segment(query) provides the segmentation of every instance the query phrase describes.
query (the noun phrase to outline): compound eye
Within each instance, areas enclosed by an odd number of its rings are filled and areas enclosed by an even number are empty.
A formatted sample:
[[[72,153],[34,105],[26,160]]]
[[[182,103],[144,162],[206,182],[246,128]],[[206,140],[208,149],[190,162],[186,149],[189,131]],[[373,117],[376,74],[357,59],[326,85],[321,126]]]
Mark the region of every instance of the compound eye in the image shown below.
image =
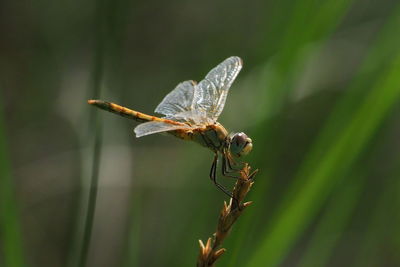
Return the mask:
[[[241,146],[239,145],[245,144],[248,138],[246,134],[242,133],[237,133],[234,137],[233,139],[236,145]]]
[[[248,154],[252,149],[252,141],[246,134],[242,133],[237,133],[235,134],[234,134],[231,140],[231,142],[230,149],[232,154],[237,156],[239,157]]]

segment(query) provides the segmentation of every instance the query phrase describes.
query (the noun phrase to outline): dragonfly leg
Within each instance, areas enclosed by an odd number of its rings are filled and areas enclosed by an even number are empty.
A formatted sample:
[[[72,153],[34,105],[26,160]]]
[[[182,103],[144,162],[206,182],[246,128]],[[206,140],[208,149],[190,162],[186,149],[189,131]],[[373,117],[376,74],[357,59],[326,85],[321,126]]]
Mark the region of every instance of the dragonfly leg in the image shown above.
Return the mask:
[[[218,183],[216,177],[217,179],[217,173],[218,157],[218,153],[215,153],[215,154],[211,168],[210,173],[210,178],[217,187],[227,195],[231,198],[234,199],[234,198],[231,192],[228,191],[225,187]]]
[[[217,182],[217,172],[218,158],[218,154],[217,149],[212,141],[206,135],[202,134],[201,135],[202,137],[207,146],[214,149],[215,154],[211,168],[210,173],[210,178],[217,187],[223,192],[231,198],[238,204],[238,200],[234,197],[232,196],[234,195],[223,186]],[[223,164],[224,166],[225,157],[223,154]],[[223,175],[226,176],[224,173],[224,167],[222,170]],[[235,177],[231,176],[231,177],[236,179],[239,177]]]
[[[232,168],[230,163],[227,164],[226,153],[224,149],[222,160],[222,172],[223,176],[229,177],[237,179],[238,178],[230,175],[227,174],[232,173],[233,173]],[[211,143],[213,142],[205,135],[203,133],[201,136],[203,140],[208,147],[213,147],[215,146]],[[215,172],[215,175],[214,175],[216,178],[216,171],[217,167],[213,165],[211,169],[211,172]],[[217,154],[218,156],[218,152],[215,151],[215,156],[216,154],[217,159],[214,159],[215,165],[217,165],[218,160]],[[229,170],[228,167],[227,167],[229,164]],[[211,178],[211,174],[210,172],[210,176]]]
[[[239,177],[235,175],[231,175],[232,173],[236,173],[237,175],[241,169],[242,168],[237,168],[238,164],[233,160],[231,156],[227,150],[224,150],[223,155],[223,160],[222,172],[224,176],[236,179],[239,179]]]
[[[222,172],[223,176],[230,178],[239,179],[239,177],[235,175],[233,175],[233,173],[237,173],[239,171],[232,168],[230,168],[228,161],[225,155],[223,155],[222,158]]]
[[[235,160],[230,152],[230,143],[226,141],[223,150],[223,154],[226,160],[228,169],[230,170],[239,171],[243,168],[243,165],[244,163],[240,161],[238,162]],[[240,167],[238,168],[234,168],[238,166]]]

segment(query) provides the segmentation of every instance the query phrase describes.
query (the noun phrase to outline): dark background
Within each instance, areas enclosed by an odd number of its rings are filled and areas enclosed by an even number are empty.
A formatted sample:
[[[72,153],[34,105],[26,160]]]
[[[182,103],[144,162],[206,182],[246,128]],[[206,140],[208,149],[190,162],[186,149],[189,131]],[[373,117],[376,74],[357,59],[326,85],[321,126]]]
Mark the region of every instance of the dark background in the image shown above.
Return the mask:
[[[346,0],[220,1],[133,1],[124,0],[73,1],[0,1],[0,266],[79,266],[90,184],[93,177],[99,179],[96,208],[86,266],[194,266],[198,251],[198,239],[205,239],[212,234],[225,196],[207,179],[213,154],[197,145],[166,136],[154,135],[137,139],[133,135],[134,122],[91,107],[85,102],[91,98],[101,98],[150,114],[165,95],[181,81],[190,79],[201,80],[210,69],[229,56],[236,55],[243,59],[244,67],[233,85],[219,121],[229,130],[246,132],[254,141],[254,150],[245,160],[260,171],[248,199],[254,202],[237,222],[225,244],[227,251],[217,266],[400,266],[400,179],[400,106],[400,7],[397,1]],[[223,183],[232,188],[232,181],[227,180]]]

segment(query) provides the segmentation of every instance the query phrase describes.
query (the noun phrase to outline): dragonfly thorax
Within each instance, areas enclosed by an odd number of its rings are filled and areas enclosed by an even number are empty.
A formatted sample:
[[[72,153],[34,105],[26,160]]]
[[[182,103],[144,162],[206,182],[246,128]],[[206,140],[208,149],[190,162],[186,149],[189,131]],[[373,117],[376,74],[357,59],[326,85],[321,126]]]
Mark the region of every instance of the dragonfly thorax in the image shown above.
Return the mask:
[[[252,141],[245,133],[241,132],[237,133],[231,133],[227,138],[227,144],[229,148],[231,154],[236,156],[239,157],[246,155],[252,150]]]

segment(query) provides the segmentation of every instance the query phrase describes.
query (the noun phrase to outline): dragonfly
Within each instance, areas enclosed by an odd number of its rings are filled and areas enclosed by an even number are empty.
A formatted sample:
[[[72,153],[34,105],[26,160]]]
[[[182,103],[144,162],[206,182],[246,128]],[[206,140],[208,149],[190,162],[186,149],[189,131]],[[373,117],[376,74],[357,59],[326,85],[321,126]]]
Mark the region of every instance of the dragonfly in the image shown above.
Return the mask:
[[[209,175],[214,184],[226,194],[232,198],[232,193],[217,181],[217,168],[220,157],[222,160],[222,175],[226,177],[238,178],[237,174],[241,169],[237,167],[243,162],[238,162],[238,158],[246,155],[251,151],[253,146],[252,139],[242,132],[233,132],[229,133],[224,126],[217,121],[225,105],[227,95],[231,86],[241,69],[243,64],[241,58],[236,56],[233,56],[226,59],[214,68],[198,83],[192,80],[185,81],[180,83],[168,94],[164,98],[154,111],[164,116],[158,117],[146,114],[109,102],[101,100],[88,100],[88,103],[102,109],[136,121],[141,123],[134,130],[136,137],[140,137],[157,133],[167,133],[183,140],[193,141],[211,150],[214,154],[213,160]]]

